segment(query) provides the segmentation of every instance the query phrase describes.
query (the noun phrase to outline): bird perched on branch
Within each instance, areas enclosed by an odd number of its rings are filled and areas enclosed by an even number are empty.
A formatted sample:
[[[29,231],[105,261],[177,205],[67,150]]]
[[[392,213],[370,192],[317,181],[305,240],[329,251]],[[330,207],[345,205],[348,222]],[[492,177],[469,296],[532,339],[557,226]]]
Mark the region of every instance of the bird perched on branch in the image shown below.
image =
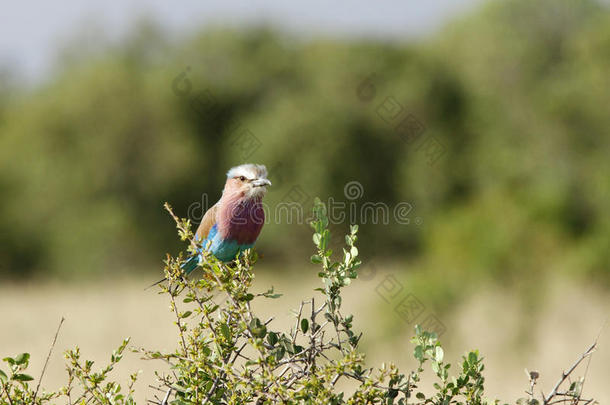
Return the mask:
[[[272,184],[267,178],[267,170],[264,165],[254,164],[244,164],[231,168],[227,173],[227,179],[220,200],[206,212],[195,234],[195,242],[200,243],[202,248],[208,251],[221,261],[226,262],[233,260],[243,251],[253,246],[264,224],[265,219],[262,200],[266,192],[266,187]],[[201,254],[196,254],[190,258],[181,266],[186,274],[191,273],[203,259]],[[152,285],[158,284],[166,279],[164,279]]]

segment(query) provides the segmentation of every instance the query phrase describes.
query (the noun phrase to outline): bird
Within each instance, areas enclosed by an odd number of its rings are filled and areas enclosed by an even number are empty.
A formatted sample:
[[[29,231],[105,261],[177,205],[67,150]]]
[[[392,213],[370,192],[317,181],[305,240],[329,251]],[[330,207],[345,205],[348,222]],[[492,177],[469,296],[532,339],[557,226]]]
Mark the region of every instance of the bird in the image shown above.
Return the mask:
[[[207,210],[203,217],[194,237],[196,243],[201,246],[195,255],[191,256],[181,267],[186,275],[194,271],[202,260],[204,249],[222,262],[230,262],[237,258],[243,251],[252,248],[262,229],[265,221],[265,217],[262,200],[267,191],[267,187],[272,185],[271,181],[267,179],[268,173],[266,167],[260,164],[248,163],[233,167],[227,172],[227,177],[221,197],[218,202]],[[162,279],[150,287],[166,280]]]

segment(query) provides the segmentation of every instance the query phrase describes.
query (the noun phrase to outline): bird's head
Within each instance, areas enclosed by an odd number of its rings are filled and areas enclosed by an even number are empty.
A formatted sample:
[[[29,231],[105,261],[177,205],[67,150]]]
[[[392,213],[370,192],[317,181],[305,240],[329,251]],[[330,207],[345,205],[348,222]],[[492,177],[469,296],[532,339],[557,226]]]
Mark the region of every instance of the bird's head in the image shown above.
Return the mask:
[[[258,198],[262,198],[266,192],[266,187],[272,184],[267,178],[267,170],[264,165],[254,164],[243,164],[232,168],[227,172],[227,179],[223,193],[223,196],[227,194],[234,197],[246,199]]]

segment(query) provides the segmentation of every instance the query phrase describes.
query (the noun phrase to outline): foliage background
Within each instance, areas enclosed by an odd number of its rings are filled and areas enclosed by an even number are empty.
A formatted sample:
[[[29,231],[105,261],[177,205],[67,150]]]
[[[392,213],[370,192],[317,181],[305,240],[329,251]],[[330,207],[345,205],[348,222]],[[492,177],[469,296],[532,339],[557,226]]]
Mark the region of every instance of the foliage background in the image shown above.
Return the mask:
[[[370,39],[342,40],[321,37],[305,40],[265,27],[237,30],[207,29],[177,38],[167,34],[153,22],[143,22],[121,43],[74,41],[63,49],[61,67],[43,84],[32,89],[18,83],[8,71],[0,76],[0,275],[4,283],[104,279],[135,273],[140,280],[157,277],[164,252],[178,252],[173,224],[160,207],[169,200],[180,216],[187,216],[190,206],[207,192],[210,205],[219,197],[227,168],[244,161],[244,152],[230,135],[235,119],[254,133],[261,145],[247,160],[267,164],[273,185],[266,200],[271,207],[284,200],[295,185],[308,195],[344,199],[343,188],[348,181],[360,181],[366,192],[361,200],[411,204],[422,225],[361,225],[361,257],[390,268],[436,311],[443,313],[483,288],[494,285],[516,300],[525,317],[535,316],[545,298],[548,283],[558,277],[606,291],[610,281],[610,219],[605,211],[610,204],[610,116],[606,110],[610,102],[610,11],[595,1],[512,0],[485,4],[470,15],[448,24],[441,32],[416,42],[383,42]],[[268,223],[256,247],[264,256],[258,268],[276,278],[288,280],[307,271],[295,263],[310,255],[308,225]],[[447,153],[433,166],[379,117],[375,109],[389,95],[397,99],[426,126],[426,133],[446,145]],[[374,73],[376,97],[368,103],[358,97],[358,86]],[[207,89],[216,101],[214,110],[192,107]],[[175,90],[174,80],[184,72],[193,88],[186,96]],[[409,328],[389,317],[381,325],[390,334]]]
[[[3,93],[0,183],[2,187],[2,274],[20,277],[51,272],[67,276],[136,267],[172,247],[171,225],[158,206],[168,199],[186,215],[187,207],[208,192],[211,205],[218,196],[226,169],[246,158],[268,164],[276,184],[268,199],[273,207],[295,184],[312,195],[342,197],[343,184],[354,179],[363,184],[367,201],[411,202],[426,224],[420,229],[396,225],[367,227],[370,250],[402,258],[417,258],[445,274],[450,261],[453,273],[509,278],[562,265],[568,271],[605,278],[608,270],[608,223],[604,210],[608,205],[608,77],[608,10],[592,2],[551,1],[541,2],[514,1],[490,4],[471,16],[449,25],[443,32],[420,43],[339,42],[321,38],[304,43],[265,28],[248,31],[206,31],[172,42],[152,23],[142,23],[124,43],[85,53],[77,40],[65,50],[63,70],[38,89]],[[375,113],[383,97],[394,96],[427,127],[427,132],[446,145],[448,153],[432,168]],[[296,249],[299,228],[270,223],[259,245],[271,260],[284,260]],[[262,147],[247,153],[231,140],[229,123],[239,119],[259,140]],[[378,95],[369,105],[356,97],[359,83],[374,73]],[[188,65],[192,92],[185,97],[173,91],[173,81]],[[207,89],[216,100],[218,111],[193,105]]]

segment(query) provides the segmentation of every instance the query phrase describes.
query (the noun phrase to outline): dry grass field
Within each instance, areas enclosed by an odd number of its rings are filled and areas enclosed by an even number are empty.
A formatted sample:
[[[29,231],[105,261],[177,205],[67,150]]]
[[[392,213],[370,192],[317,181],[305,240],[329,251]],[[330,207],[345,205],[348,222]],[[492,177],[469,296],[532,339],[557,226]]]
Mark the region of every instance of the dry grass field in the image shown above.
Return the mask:
[[[103,363],[124,337],[131,336],[133,346],[168,350],[175,346],[175,330],[165,297],[143,289],[151,280],[145,279],[124,279],[86,284],[0,285],[0,355],[13,355],[27,350],[32,354],[31,373],[38,376],[57,325],[62,316],[66,318],[42,386],[55,389],[65,381],[62,351],[79,345],[84,357]],[[527,384],[524,368],[541,372],[541,384],[538,388],[548,392],[559,376],[563,367],[568,367],[595,338],[607,317],[610,306],[610,297],[590,286],[575,286],[565,281],[558,281],[549,287],[536,317],[523,316],[522,304],[507,292],[494,289],[486,290],[441,317],[447,329],[442,337],[448,357],[454,363],[467,349],[478,348],[485,358],[488,394],[510,402],[521,396]],[[364,330],[363,349],[367,352],[370,365],[378,365],[390,359],[405,368],[412,367],[408,328],[399,336],[383,330],[381,319],[398,319],[376,294],[372,282],[357,281],[346,291],[345,310],[355,314],[357,329]],[[268,300],[257,308],[263,315],[276,315],[276,326],[291,323],[290,309],[297,307],[301,299],[309,296],[317,281],[312,272],[300,277],[292,276],[278,278],[271,274],[261,274],[256,281],[256,291],[261,291],[272,285],[285,295],[277,300]],[[610,332],[606,326],[599,340],[599,351],[592,357],[584,390],[587,397],[595,397],[603,404],[610,403],[610,391],[607,385],[610,375]],[[155,393],[147,386],[154,382],[153,369],[163,369],[163,364],[141,361],[136,353],[128,353],[116,375],[123,376],[137,370],[143,370],[137,385],[138,403],[143,403]]]

